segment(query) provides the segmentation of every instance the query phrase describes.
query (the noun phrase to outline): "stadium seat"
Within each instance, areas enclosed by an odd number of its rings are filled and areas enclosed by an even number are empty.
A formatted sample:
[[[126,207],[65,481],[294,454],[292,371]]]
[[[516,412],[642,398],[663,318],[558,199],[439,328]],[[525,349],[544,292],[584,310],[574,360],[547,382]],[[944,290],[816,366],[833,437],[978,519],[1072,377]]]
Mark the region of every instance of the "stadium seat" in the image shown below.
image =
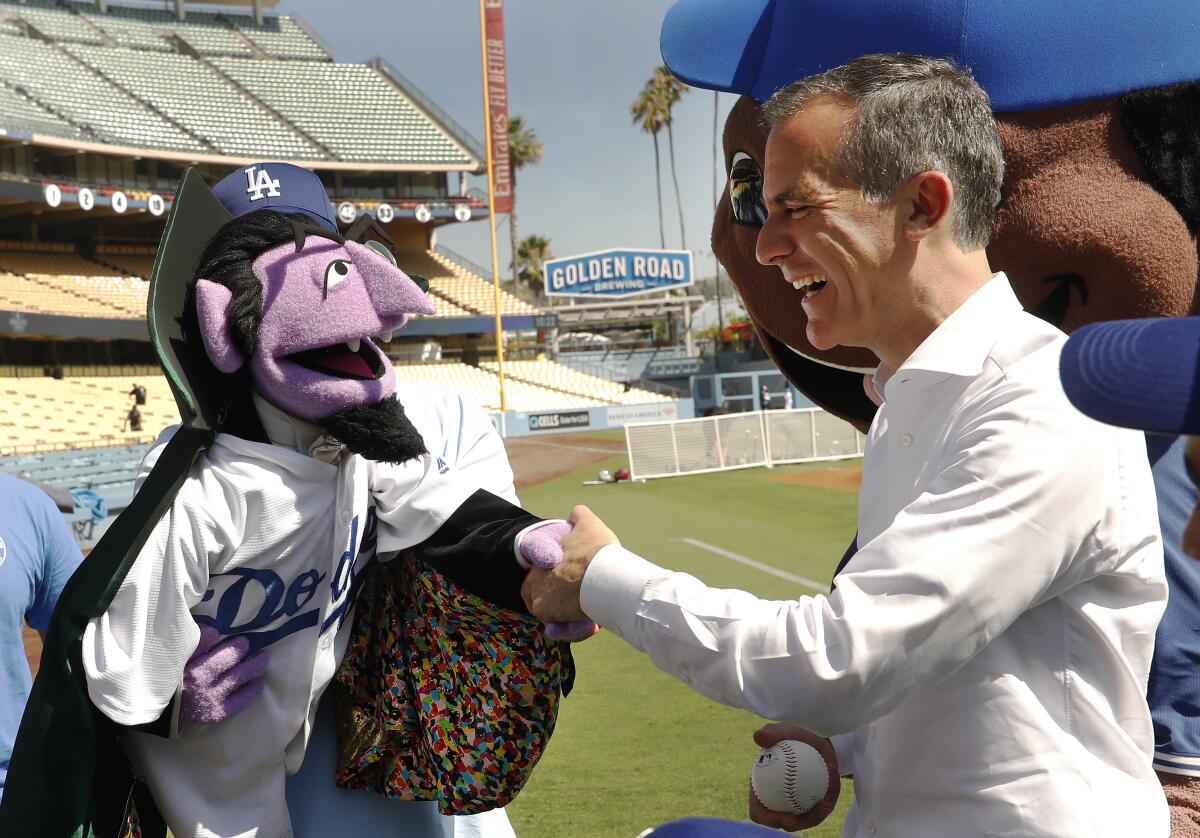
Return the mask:
[[[362,65],[292,60],[269,61],[229,58],[212,58],[212,65],[258,98],[268,102],[280,114],[344,161],[424,162],[431,164],[461,164],[469,161],[468,154],[434,126],[414,105],[375,69]]]
[[[226,14],[222,16],[231,23],[265,53],[274,57],[294,59],[322,61],[332,61],[331,57],[297,22],[287,15],[265,18],[263,25],[257,25],[250,16]]]
[[[176,54],[107,47],[79,46],[67,46],[68,51],[168,117],[206,140],[219,152],[232,155],[289,159],[319,159],[325,157],[320,150],[219,75],[192,57]]]
[[[147,300],[147,283],[139,278],[122,275],[117,271],[69,252],[47,252],[4,249],[0,245],[0,293],[16,310],[111,318],[115,317],[140,318],[145,316]]]
[[[245,13],[189,11],[182,22],[167,10],[114,5],[104,12],[83,0],[0,0],[0,118],[10,127],[76,139],[128,146],[239,157],[423,164],[432,166],[479,165],[475,156],[411,101],[407,89],[382,70],[362,64],[338,64],[297,21],[287,15],[266,17],[260,25]]]
[[[94,27],[89,25],[87,21],[58,8],[52,3],[26,2],[17,4],[6,3],[0,6],[0,14],[7,18],[19,18],[26,21],[44,35],[56,41],[103,44],[103,35]]]
[[[670,401],[674,399],[639,388],[626,389],[619,383],[587,374],[565,365],[544,359],[506,361],[505,366],[505,377],[536,385],[547,390],[588,399],[598,404],[641,404]],[[486,362],[481,365],[484,369],[495,371],[499,366],[494,362]]]
[[[155,257],[154,249],[113,246],[99,246],[97,250],[96,259],[104,264],[117,270],[126,275],[140,278],[148,281],[151,275]]]
[[[8,397],[0,402],[0,426],[4,431],[4,442],[0,446],[0,454],[34,446],[75,448],[147,441],[168,425],[180,422],[176,405],[165,376],[138,376],[136,380],[147,388],[147,404],[139,407],[142,417],[142,431],[121,430],[131,403],[129,394],[133,381],[130,377],[68,377],[58,380],[46,377],[6,378],[0,382]]]
[[[109,36],[118,44],[140,49],[172,49],[163,36],[172,35],[181,38],[202,54],[254,56],[255,49],[222,15],[208,12],[188,11],[185,21],[178,20],[168,10],[113,5],[103,14],[91,3],[72,3],[78,15]]]
[[[45,109],[50,109],[91,132],[99,139],[116,144],[164,148],[196,152],[206,150],[204,145],[105,79],[64,58],[63,54],[47,43],[33,38],[0,35],[0,79],[6,86],[26,91],[28,96]]]
[[[149,447],[148,443],[142,442],[133,445],[121,444],[108,447],[76,449],[0,456],[0,472],[26,478],[54,488],[91,490],[102,498],[110,513],[126,506],[133,493],[133,482],[140,462]]]
[[[464,310],[466,314],[495,316],[494,291],[492,284],[440,254],[426,251],[397,252],[398,263],[404,270],[424,276],[430,283],[430,289],[432,297],[447,300]],[[502,289],[501,294],[501,314],[535,314],[538,310]]]
[[[78,138],[80,134],[76,128],[30,98],[7,86],[0,85],[0,113],[3,117],[6,125],[16,128],[23,128],[32,132],[44,133],[62,137]]]
[[[624,392],[621,385],[579,374],[575,370],[560,371],[559,365],[546,361],[506,361],[505,366],[505,393],[507,410],[525,412],[568,409],[613,404],[638,404],[672,400],[666,397],[643,390]],[[457,363],[396,365],[397,380],[441,385],[465,393],[490,410],[499,410],[499,382],[498,365],[494,362],[484,362],[478,367]]]

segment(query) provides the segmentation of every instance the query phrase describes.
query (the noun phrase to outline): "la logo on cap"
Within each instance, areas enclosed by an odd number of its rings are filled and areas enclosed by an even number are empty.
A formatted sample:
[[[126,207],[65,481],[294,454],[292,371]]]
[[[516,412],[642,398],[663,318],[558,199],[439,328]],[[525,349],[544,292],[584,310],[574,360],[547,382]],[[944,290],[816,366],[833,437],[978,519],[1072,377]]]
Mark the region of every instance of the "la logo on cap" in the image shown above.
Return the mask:
[[[278,179],[272,179],[268,170],[264,169],[259,170],[256,166],[249,166],[245,171],[247,179],[247,187],[246,192],[251,195],[250,201],[256,201],[268,196],[273,197],[280,197],[280,183]]]

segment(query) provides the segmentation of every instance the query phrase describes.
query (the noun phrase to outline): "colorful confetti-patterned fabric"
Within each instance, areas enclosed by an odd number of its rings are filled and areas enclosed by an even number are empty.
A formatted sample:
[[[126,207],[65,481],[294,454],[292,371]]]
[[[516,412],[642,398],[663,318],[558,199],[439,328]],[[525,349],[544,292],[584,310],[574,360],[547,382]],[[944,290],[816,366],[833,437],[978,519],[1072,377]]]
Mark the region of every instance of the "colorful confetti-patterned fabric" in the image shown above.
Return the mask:
[[[337,703],[339,750],[338,785],[348,788],[368,789],[399,799],[437,800],[442,814],[471,814],[506,805],[522,789],[553,731],[560,695],[569,691],[574,671],[568,644],[546,640],[542,625],[533,617],[497,607],[467,592],[418,559],[402,556],[371,568],[358,601],[358,612],[349,647],[333,686]]]

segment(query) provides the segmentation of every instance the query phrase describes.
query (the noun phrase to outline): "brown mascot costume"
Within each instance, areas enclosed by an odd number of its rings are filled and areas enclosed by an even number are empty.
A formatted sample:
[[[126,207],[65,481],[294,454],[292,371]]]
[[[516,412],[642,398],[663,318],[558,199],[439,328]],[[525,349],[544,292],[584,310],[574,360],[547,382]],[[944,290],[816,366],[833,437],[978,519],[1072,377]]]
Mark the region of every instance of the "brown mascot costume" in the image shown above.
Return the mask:
[[[800,297],[774,268],[758,264],[754,247],[764,215],[761,169],[766,139],[758,104],[786,84],[872,52],[906,52],[949,58],[971,70],[992,100],[1004,149],[1006,173],[988,254],[992,269],[1005,272],[1026,309],[1068,332],[1092,321],[1195,314],[1198,273],[1197,232],[1200,228],[1200,38],[1200,5],[1186,0],[1152,0],[1134,5],[1118,0],[1015,0],[1001,4],[943,0],[679,0],[667,15],[662,34],[663,59],[679,78],[698,87],[742,94],[724,126],[724,151],[729,185],[717,209],[712,232],[713,249],[736,284],[764,349],[790,381],[814,403],[866,430],[877,408],[864,394],[862,377],[879,363],[870,352],[848,346],[818,352],[808,341]],[[1170,602],[1158,633],[1148,695],[1155,726],[1155,764],[1171,804],[1173,836],[1200,836],[1200,692],[1194,687],[1200,650],[1200,568],[1178,550],[1191,484],[1183,470],[1181,444],[1171,439],[1149,439],[1167,558]]]

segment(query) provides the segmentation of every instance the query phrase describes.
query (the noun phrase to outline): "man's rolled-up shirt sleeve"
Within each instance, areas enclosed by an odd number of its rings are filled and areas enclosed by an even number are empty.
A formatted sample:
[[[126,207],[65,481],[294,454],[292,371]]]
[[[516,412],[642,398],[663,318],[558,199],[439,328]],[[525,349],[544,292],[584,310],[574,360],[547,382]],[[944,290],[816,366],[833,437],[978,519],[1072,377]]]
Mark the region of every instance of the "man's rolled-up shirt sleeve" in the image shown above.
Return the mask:
[[[1041,405],[1039,395],[1012,388],[984,398],[973,412],[957,417],[924,491],[899,511],[890,526],[864,544],[842,572],[832,594],[771,602],[741,591],[711,589],[692,576],[662,569],[613,544],[599,551],[585,575],[581,595],[582,609],[593,619],[651,657],[656,665],[712,699],[774,719],[787,720],[825,736],[847,733],[886,714],[908,696],[955,673],[1025,611],[1089,577],[1106,571],[1120,558],[1115,539],[1092,538],[1103,526],[1119,534],[1119,521],[1104,520],[1121,508],[1115,429],[1061,422],[1061,404]],[[1132,551],[1161,549],[1153,535]]]

